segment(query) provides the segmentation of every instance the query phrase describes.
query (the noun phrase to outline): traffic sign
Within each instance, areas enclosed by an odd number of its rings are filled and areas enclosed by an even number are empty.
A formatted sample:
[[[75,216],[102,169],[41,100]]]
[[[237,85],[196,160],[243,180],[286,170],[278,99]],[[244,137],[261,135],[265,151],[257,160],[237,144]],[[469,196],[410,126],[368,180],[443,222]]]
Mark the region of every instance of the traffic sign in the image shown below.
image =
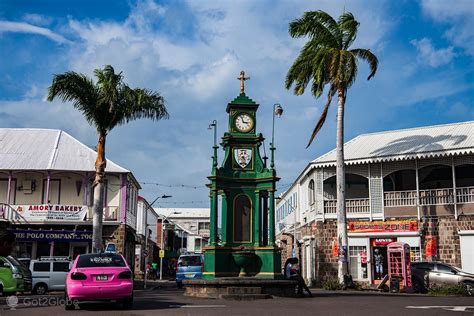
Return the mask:
[[[160,258],[164,258],[165,256],[165,250],[160,250],[159,252],[159,256]]]
[[[146,250],[143,251],[143,256],[146,257],[148,256],[148,251]]]

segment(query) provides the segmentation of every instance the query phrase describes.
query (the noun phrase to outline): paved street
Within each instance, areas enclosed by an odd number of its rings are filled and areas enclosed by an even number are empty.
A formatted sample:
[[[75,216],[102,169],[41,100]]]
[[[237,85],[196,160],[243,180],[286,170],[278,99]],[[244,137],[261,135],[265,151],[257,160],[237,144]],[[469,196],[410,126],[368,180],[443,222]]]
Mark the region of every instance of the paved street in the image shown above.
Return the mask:
[[[6,298],[0,298],[0,316],[13,315],[56,315],[71,314],[78,315],[87,314],[116,315],[163,315],[288,315],[405,315],[472,315],[474,311],[474,299],[467,297],[432,297],[416,295],[395,295],[378,293],[354,292],[331,292],[314,290],[314,298],[281,298],[253,301],[237,301],[215,300],[188,298],[182,295],[183,291],[172,287],[165,287],[145,290],[136,290],[135,295],[135,304],[133,310],[124,311],[114,304],[107,303],[81,304],[79,310],[66,312],[62,306],[47,306],[48,302],[54,304],[62,299],[61,294],[45,296],[20,296],[16,310],[11,310],[6,303]]]

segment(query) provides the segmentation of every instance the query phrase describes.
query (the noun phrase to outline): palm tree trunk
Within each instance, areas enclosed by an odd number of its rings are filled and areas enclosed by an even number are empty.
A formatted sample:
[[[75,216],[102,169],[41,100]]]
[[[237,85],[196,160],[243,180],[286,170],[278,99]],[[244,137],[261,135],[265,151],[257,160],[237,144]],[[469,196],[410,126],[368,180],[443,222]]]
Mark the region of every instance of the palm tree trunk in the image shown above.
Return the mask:
[[[336,151],[337,155],[336,160],[336,174],[337,196],[337,234],[339,254],[338,265],[338,277],[340,282],[344,283],[344,275],[348,274],[348,242],[346,218],[345,197],[345,176],[344,153],[344,112],[346,93],[345,89],[338,89],[338,96],[337,123]]]
[[[103,250],[102,232],[103,215],[104,197],[104,182],[106,162],[105,157],[105,152],[106,132],[103,130],[98,130],[99,138],[96,150],[97,150],[97,156],[95,165],[96,173],[94,184],[93,217],[93,235],[92,246],[94,254]]]

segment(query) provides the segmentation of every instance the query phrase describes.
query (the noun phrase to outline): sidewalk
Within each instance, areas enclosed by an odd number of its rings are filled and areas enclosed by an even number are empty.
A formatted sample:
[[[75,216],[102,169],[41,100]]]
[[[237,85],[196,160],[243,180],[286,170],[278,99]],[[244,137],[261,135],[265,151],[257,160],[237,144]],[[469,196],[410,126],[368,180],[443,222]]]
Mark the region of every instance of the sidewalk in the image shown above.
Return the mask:
[[[147,280],[146,289],[151,289],[159,287],[176,287],[176,281],[174,280]],[[134,280],[134,289],[144,289],[144,281],[142,280]]]

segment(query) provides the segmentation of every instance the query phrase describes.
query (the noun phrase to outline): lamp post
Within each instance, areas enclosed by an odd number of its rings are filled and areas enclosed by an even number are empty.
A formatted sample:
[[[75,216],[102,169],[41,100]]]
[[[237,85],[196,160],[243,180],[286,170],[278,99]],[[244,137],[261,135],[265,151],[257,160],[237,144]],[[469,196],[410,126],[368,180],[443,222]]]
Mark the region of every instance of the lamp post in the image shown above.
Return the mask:
[[[271,169],[274,169],[274,152],[276,148],[275,149],[274,139],[275,119],[275,115],[280,118],[283,113],[283,109],[281,105],[277,103],[276,102],[273,106],[272,128],[272,140],[270,145],[271,155],[271,161],[270,165]]]
[[[176,214],[180,214],[181,212],[174,211],[167,216],[162,216],[161,225],[161,250],[164,250],[164,244],[163,240],[164,236],[163,230],[164,232],[164,221],[170,216]],[[162,280],[163,264],[163,258],[164,257],[160,256],[160,281]]]
[[[298,223],[296,220],[296,208],[294,207],[289,203],[288,204],[292,210],[294,215],[293,219],[293,239],[292,256],[295,257],[296,257],[296,227]],[[276,199],[285,202],[285,200],[280,197],[276,197]],[[288,226],[290,225],[286,225],[284,226]]]
[[[217,145],[217,120],[213,120],[211,124],[209,124],[208,130],[214,129],[214,141],[213,148],[214,152],[213,157],[213,168],[216,168],[218,164],[217,161],[217,149],[219,148]]]
[[[172,197],[171,195],[167,195],[163,194],[165,195],[159,196],[148,206],[144,209],[145,225],[145,251],[148,251],[148,226],[150,226],[148,223],[148,208],[151,208],[157,200],[161,198],[163,199]],[[147,282],[148,271],[146,267],[146,263],[148,259],[146,257],[145,262],[145,266],[144,283],[144,287],[146,290]]]

